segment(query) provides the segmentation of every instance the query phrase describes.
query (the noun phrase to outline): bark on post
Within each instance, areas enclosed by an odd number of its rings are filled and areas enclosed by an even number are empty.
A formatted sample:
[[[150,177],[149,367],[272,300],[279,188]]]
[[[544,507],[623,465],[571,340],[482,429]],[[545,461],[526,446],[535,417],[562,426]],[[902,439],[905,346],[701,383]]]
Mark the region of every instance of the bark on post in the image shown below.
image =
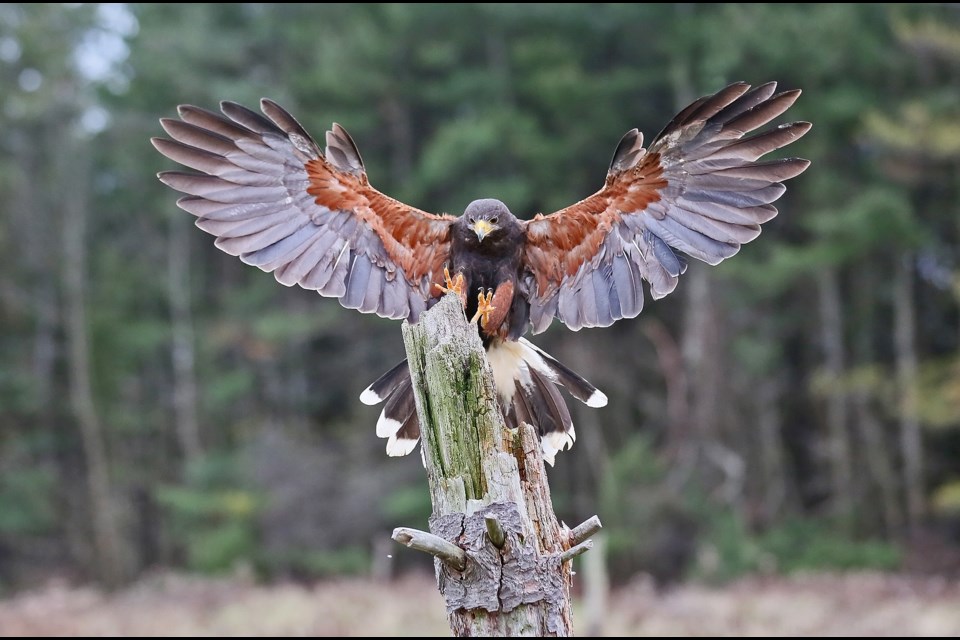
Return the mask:
[[[528,424],[514,433],[506,429],[499,410],[492,379],[477,332],[466,321],[458,300],[448,295],[414,325],[404,325],[403,333],[415,391],[422,438],[422,453],[432,497],[431,534],[463,550],[466,560],[461,566],[459,555],[440,544],[411,545],[411,529],[396,529],[394,539],[434,555],[439,589],[445,599],[451,628],[455,636],[572,636],[570,604],[571,554],[564,555],[598,528],[599,522],[581,529],[582,537],[573,535],[554,515],[537,435]]]

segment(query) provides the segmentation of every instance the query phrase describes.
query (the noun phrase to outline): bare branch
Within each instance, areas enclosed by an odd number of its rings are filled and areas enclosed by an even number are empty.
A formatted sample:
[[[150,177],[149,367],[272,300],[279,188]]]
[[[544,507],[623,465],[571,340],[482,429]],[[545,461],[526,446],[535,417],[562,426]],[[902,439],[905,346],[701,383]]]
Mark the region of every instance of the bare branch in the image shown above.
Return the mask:
[[[573,529],[570,533],[571,545],[577,545],[596,533],[603,527],[597,515],[595,515]]]
[[[412,549],[425,552],[434,556],[461,572],[466,566],[466,553],[459,547],[433,534],[412,528],[400,527],[393,530],[392,539]]]
[[[567,562],[593,548],[593,540],[587,540],[563,552],[560,557],[561,562]]]

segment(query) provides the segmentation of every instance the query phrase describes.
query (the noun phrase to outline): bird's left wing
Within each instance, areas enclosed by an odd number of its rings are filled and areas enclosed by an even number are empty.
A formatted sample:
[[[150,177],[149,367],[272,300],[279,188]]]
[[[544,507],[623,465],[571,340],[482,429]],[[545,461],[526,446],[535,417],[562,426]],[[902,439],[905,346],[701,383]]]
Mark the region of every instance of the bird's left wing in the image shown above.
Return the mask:
[[[778,214],[772,203],[786,191],[782,181],[800,175],[810,162],[795,158],[758,163],[759,157],[793,142],[809,131],[810,123],[796,121],[750,137],[743,137],[783,113],[799,97],[799,90],[775,94],[775,82],[751,88],[738,82],[710,96],[701,98],[679,113],[646,150],[642,146],[642,135],[635,129],[625,135],[614,154],[603,189],[587,199],[548,216],[539,216],[526,223],[526,243],[523,256],[524,283],[534,334],[545,330],[555,316],[572,329],[608,326],[619,319],[638,316],[643,306],[642,279],[647,281],[654,300],[672,292],[687,263],[677,251],[714,265],[731,256],[760,233],[760,225]]]
[[[451,217],[432,215],[386,196],[370,185],[358,150],[347,132],[337,124],[327,133],[324,151],[292,116],[274,102],[264,99],[260,105],[266,117],[232,102],[221,103],[222,115],[192,106],[179,107],[180,120],[164,119],[160,122],[172,139],[156,138],[151,141],[162,154],[202,174],[169,171],[158,175],[164,183],[186,194],[177,205],[198,217],[197,226],[217,237],[216,247],[274,275],[281,284],[300,286],[340,300],[344,307],[414,322],[438,292],[431,288],[449,259]]]

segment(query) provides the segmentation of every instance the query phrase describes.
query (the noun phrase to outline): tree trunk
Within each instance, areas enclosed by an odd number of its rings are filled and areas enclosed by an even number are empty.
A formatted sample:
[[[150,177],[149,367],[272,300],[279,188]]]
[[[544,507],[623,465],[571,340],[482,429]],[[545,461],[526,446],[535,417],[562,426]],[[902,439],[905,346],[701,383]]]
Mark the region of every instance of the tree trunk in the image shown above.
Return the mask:
[[[90,178],[85,153],[62,153],[70,164],[60,172],[61,186],[63,190],[63,279],[65,302],[65,324],[69,361],[69,394],[72,411],[79,426],[86,467],[86,477],[92,521],[97,571],[101,580],[109,585],[116,585],[122,577],[120,539],[113,510],[106,446],[102,426],[94,401],[91,379],[91,363],[86,311],[86,225],[88,213],[86,186]],[[64,135],[69,138],[71,134],[65,130]]]
[[[760,381],[755,393],[755,402],[757,413],[757,443],[762,481],[761,499],[763,522],[768,523],[776,521],[779,517],[787,500],[788,492],[787,470],[782,439],[782,419],[779,407],[783,384],[779,376],[771,372],[766,379]]]
[[[899,393],[900,437],[903,460],[903,472],[907,509],[907,525],[913,533],[924,513],[924,506],[922,433],[917,413],[917,385],[918,363],[915,341],[914,291],[912,261],[912,254],[906,254],[897,262],[894,280],[894,308],[896,368]]]
[[[10,234],[16,229],[17,249],[22,270],[9,279],[9,289],[0,290],[0,295],[8,296],[10,308],[30,307],[35,319],[35,329],[32,347],[32,377],[43,428],[49,428],[53,423],[56,409],[55,372],[58,355],[57,335],[60,312],[57,296],[57,256],[48,249],[50,229],[57,224],[53,217],[49,200],[44,197],[50,195],[39,182],[28,177],[43,175],[43,164],[38,158],[38,139],[42,139],[44,131],[38,127],[23,127],[19,134],[12,137],[12,157],[21,170],[13,184],[6,223]]]
[[[190,301],[190,256],[188,231],[190,227],[187,217],[178,213],[171,218],[168,245],[168,292],[172,326],[171,355],[173,370],[173,405],[177,438],[186,463],[199,458],[203,453],[200,436],[200,429],[196,411],[197,401],[193,323]]]
[[[445,598],[450,626],[455,636],[568,636],[572,634],[570,603],[571,572],[569,558],[588,547],[584,535],[560,525],[554,515],[538,438],[529,424],[512,433],[505,428],[484,351],[476,330],[466,322],[457,298],[449,295],[413,325],[405,325],[403,330],[420,420],[423,459],[427,472],[433,507],[429,534],[399,529],[393,534],[396,540],[447,559],[435,561],[439,589]],[[436,543],[446,551],[418,544],[417,537],[443,538]]]
[[[668,458],[672,460],[678,457],[682,448],[689,442],[690,410],[689,385],[682,350],[663,322],[654,318],[643,322],[642,330],[653,346],[657,357],[659,367],[665,383],[667,408],[667,425],[666,448]]]
[[[403,97],[398,95],[395,88],[393,93],[388,96],[382,104],[381,110],[387,125],[387,131],[389,136],[391,165],[391,177],[395,185],[403,185],[408,182],[413,171],[414,160],[412,151],[416,148],[413,119],[410,107]]]
[[[896,473],[893,467],[885,440],[882,425],[874,413],[866,390],[858,389],[853,393],[852,402],[858,428],[863,444],[863,455],[873,483],[877,488],[880,501],[880,513],[887,536],[901,530],[903,521],[896,483]]]
[[[838,274],[834,269],[828,268],[820,272],[818,280],[821,337],[825,369],[830,379],[832,388],[827,394],[827,408],[826,415],[828,438],[828,453],[831,472],[834,511],[846,519],[851,517],[854,503],[850,439],[848,431],[849,410],[847,396],[839,384],[846,370],[846,357],[843,334],[842,301]]]
[[[585,621],[586,635],[590,637],[597,637],[604,636],[609,618],[610,580],[607,566],[606,541],[606,535],[598,534],[594,539],[595,545],[592,553],[584,557],[582,572],[584,577],[583,586],[583,612]]]

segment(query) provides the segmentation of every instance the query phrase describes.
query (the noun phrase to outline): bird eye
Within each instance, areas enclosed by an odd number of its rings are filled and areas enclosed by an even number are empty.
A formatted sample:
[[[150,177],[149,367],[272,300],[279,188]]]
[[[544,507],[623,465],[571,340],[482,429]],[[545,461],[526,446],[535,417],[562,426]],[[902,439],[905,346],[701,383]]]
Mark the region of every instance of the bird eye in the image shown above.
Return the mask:
[[[471,215],[468,219],[468,220],[470,224],[474,224],[475,222],[475,218],[472,216]]]
[[[498,218],[497,216],[490,218],[490,222],[493,224],[497,224],[498,222]]]

